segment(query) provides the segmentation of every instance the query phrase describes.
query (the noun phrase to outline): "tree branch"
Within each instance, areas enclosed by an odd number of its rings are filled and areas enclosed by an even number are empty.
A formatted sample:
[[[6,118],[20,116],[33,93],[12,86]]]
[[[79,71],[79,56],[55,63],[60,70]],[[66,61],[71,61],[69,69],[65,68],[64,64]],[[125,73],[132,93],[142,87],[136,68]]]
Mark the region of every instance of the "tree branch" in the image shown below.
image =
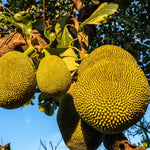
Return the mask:
[[[60,141],[59,141],[55,147],[55,150],[56,150],[60,143],[61,143],[62,139],[62,137]]]
[[[11,11],[11,10],[6,7],[1,3],[0,4],[0,5],[13,15],[15,14]]]
[[[47,148],[41,139],[40,138],[40,143],[45,150],[47,150]]]
[[[77,10],[79,11],[82,7],[82,1],[80,0],[73,0],[73,1],[75,5]]]
[[[43,22],[45,29],[47,27],[46,20],[46,11],[45,0],[43,0]]]
[[[123,133],[118,133],[120,134],[105,134],[103,137],[103,141],[104,145],[107,149],[108,150],[144,150],[143,148],[136,146],[130,143]]]

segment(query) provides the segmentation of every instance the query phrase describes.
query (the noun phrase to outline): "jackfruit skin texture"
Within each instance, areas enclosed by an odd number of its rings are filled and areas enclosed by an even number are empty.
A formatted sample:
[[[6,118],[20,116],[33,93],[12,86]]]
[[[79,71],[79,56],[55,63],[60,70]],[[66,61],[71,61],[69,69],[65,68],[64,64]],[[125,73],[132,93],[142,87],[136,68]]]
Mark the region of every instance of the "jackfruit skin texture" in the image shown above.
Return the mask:
[[[69,88],[71,84],[71,76],[70,72],[67,67],[65,63],[62,59],[55,55],[48,55],[42,59],[39,65],[38,69],[36,73],[37,83],[40,90],[44,93],[50,96],[60,96],[66,93]]]
[[[73,83],[70,88],[68,92],[65,95],[60,101],[59,108],[57,115],[57,122],[62,135],[64,141],[68,148],[72,150],[95,150],[98,148],[102,141],[102,134],[89,126],[80,118],[74,107],[73,100],[73,95],[74,83]]]
[[[136,62],[126,57],[122,57],[119,60],[116,55],[116,58],[112,54],[112,57],[105,57],[101,59],[96,62],[90,67],[84,70],[78,78],[74,91],[74,102],[75,108],[78,113],[83,120],[88,124],[99,131],[106,134],[114,134],[119,133],[133,125],[141,119],[145,113],[149,102],[149,85],[147,80],[143,72]],[[102,52],[99,57],[104,56]],[[120,55],[119,52],[115,54]],[[94,56],[92,56],[92,57],[94,61]],[[96,52],[92,53],[95,54]]]
[[[102,59],[109,58],[112,60],[113,59],[123,59],[123,58],[125,59],[136,63],[136,61],[132,55],[130,53],[123,49],[115,45],[104,45],[99,47],[93,51],[86,57],[85,58],[81,63],[78,68],[78,72],[79,76],[82,72],[84,72],[85,69],[90,67],[92,66],[98,61]]]
[[[32,64],[33,64],[30,59],[27,55],[17,51],[12,51],[3,55],[0,60],[0,107],[2,107],[8,109],[12,109],[20,107],[30,100],[34,95],[34,94],[36,91],[36,78],[34,70]]]

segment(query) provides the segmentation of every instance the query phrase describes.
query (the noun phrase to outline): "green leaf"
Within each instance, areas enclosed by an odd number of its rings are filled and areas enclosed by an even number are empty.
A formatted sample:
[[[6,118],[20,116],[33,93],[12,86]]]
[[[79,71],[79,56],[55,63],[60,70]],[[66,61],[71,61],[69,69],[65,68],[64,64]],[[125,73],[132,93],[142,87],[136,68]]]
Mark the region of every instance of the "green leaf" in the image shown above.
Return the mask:
[[[93,0],[91,1],[95,4],[99,4],[100,3],[99,0]]]
[[[69,49],[67,47],[63,48],[52,48],[49,46],[44,47],[46,48],[42,48],[44,49],[40,52],[42,53],[46,53],[46,51],[52,55],[57,55],[58,56],[62,53],[67,49]]]
[[[33,28],[38,30],[42,30],[44,27],[43,20],[42,19],[40,20],[36,20],[38,21],[33,22]]]
[[[56,33],[52,32],[51,33],[52,28],[46,29],[45,27],[44,31],[44,35],[50,42],[50,44],[54,41],[56,37]]]
[[[27,33],[27,34],[31,35],[32,33],[32,21],[27,22],[29,23],[26,22],[26,24],[22,23],[17,23],[16,21],[15,26],[16,26],[21,29],[23,34]]]
[[[66,16],[64,17],[56,23],[55,28],[56,35],[59,40],[60,40],[64,29],[67,22],[68,17]]]
[[[27,34],[31,35],[32,33],[32,19],[30,15],[30,14],[25,11],[21,11],[17,13],[14,15],[14,22],[15,20],[14,25],[21,29],[23,34],[27,33]]]
[[[108,16],[109,18],[111,14],[112,15],[115,11],[116,12],[118,8],[118,4],[112,4],[112,3],[110,4],[106,2],[104,3],[103,3],[96,9],[92,15],[83,22],[81,23],[79,27],[79,31],[83,30],[83,26],[87,24],[91,24],[102,25],[106,23],[107,23]]]
[[[65,28],[64,28],[62,36],[60,41],[57,46],[57,48],[65,48],[70,45],[70,44],[73,40],[73,38],[68,30],[67,25],[65,25]]]
[[[42,92],[38,97],[39,102],[40,102],[45,99],[45,96]]]
[[[32,19],[30,15],[30,14],[25,11],[21,11],[15,14],[14,15],[14,19],[16,22],[20,22],[25,24],[32,20]]]
[[[55,102],[53,102],[50,104],[45,105],[44,110],[45,108],[44,112],[46,115],[51,116],[53,115],[55,110],[57,109],[57,104],[56,106]]]
[[[67,50],[60,54],[60,56],[66,64],[69,70],[72,71],[76,70],[78,65],[78,64],[74,61],[78,59],[77,56],[72,48],[68,48]]]
[[[30,15],[30,14],[25,11],[23,11],[16,13],[13,17],[10,13],[4,12],[0,12],[0,18],[1,22],[4,22],[5,24],[6,25],[11,24],[11,26],[13,25],[20,29],[21,29],[23,34],[27,33],[31,35],[32,31],[32,19]]]
[[[7,22],[12,23],[14,22],[14,18],[10,13],[6,12],[0,12],[0,21],[4,21],[4,23],[6,23],[7,26]]]

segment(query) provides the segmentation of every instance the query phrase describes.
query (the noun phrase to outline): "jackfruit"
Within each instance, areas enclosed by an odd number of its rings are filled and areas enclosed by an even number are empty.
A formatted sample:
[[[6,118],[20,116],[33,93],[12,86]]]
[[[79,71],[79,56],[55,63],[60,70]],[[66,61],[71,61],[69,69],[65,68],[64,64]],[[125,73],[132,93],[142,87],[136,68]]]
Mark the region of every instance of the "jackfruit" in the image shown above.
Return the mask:
[[[149,101],[149,85],[144,73],[133,59],[128,57],[123,57],[128,53],[125,51],[118,51],[115,57],[113,54],[106,57],[103,57],[106,51],[102,51],[98,56],[102,58],[96,62],[90,67],[84,70],[78,78],[74,91],[74,102],[75,108],[78,113],[83,120],[88,124],[102,133],[111,134],[119,133],[133,125],[140,120],[143,116],[147,108]],[[95,62],[95,56],[97,60],[98,55],[94,55],[98,52],[93,52],[92,58]],[[96,51],[100,49],[96,49]]]
[[[33,64],[30,59],[26,54],[16,51],[12,51],[3,55],[0,60],[0,107],[2,107],[8,109],[12,109],[20,107],[30,100],[34,95],[34,94],[36,91],[36,78],[34,70],[32,64]]]
[[[55,55],[48,55],[42,59],[40,63],[36,73],[37,83],[39,88],[43,93],[48,95],[51,96],[60,96],[66,93],[69,88],[71,84],[71,76],[70,72],[67,67],[65,63],[62,59]]]
[[[85,69],[90,67],[98,61],[105,58],[118,59],[127,58],[125,59],[136,63],[136,61],[132,55],[130,53],[123,49],[117,46],[113,45],[104,45],[100,47],[99,47],[93,51],[86,57],[85,57],[81,63],[78,68],[78,72],[79,76],[82,72],[84,72]]]
[[[74,150],[96,150],[101,143],[102,141],[102,134],[91,127],[84,122],[79,116],[74,107],[73,100],[73,91],[75,83],[73,83],[70,88],[69,90],[61,100],[60,99],[59,108],[57,114],[57,122],[63,138],[65,143],[69,149]]]
[[[119,4],[119,8],[124,9],[128,8],[130,5],[132,1],[133,0],[114,0],[115,3]]]

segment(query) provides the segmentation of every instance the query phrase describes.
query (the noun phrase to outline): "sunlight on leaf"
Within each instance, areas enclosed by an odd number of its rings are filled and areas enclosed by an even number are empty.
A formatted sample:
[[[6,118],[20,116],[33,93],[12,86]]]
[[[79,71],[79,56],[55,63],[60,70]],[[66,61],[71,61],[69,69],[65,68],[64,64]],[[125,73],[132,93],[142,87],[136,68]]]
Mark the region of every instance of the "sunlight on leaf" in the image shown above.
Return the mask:
[[[55,26],[55,30],[57,38],[60,40],[64,29],[67,22],[68,17],[66,15],[65,17],[58,21]]]
[[[14,25],[20,28],[21,28],[21,29],[23,33],[23,34],[28,33],[30,36],[32,33],[32,19],[30,15],[30,14],[25,11],[21,11],[19,12],[14,15],[14,19],[15,21]]]
[[[115,12],[117,12],[118,6],[118,4],[110,4],[106,2],[107,3],[102,3],[95,11],[92,15],[83,22],[81,24],[79,27],[79,31],[83,30],[84,25],[89,24],[103,25],[103,24],[107,23],[107,21],[108,17],[114,13]]]
[[[56,34],[50,30],[52,30],[52,28],[46,29],[45,27],[44,31],[44,35],[50,42],[50,44],[55,40],[56,36]]]
[[[68,30],[67,25],[65,25],[65,28],[64,28],[62,36],[60,41],[57,46],[57,48],[64,48],[68,46],[70,46],[68,45],[72,42],[70,41],[73,41],[73,38]]]
[[[78,59],[77,56],[72,48],[68,48],[67,50],[60,54],[60,56],[66,64],[70,72],[71,71],[72,71],[76,70],[78,65],[78,64],[74,61]]]

